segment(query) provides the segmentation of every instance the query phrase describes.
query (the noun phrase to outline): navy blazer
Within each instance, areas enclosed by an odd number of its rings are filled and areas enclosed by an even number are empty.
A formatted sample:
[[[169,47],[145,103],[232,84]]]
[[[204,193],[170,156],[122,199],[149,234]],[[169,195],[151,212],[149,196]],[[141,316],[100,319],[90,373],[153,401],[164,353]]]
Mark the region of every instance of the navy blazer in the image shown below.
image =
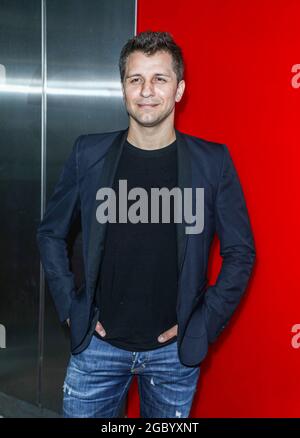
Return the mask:
[[[178,188],[192,187],[194,192],[196,187],[204,188],[204,230],[198,234],[185,234],[185,226],[192,225],[184,222],[177,224],[178,273],[177,320],[178,324],[177,345],[180,361],[187,366],[196,366],[205,358],[209,344],[215,341],[228,322],[245,291],[255,260],[255,246],[247,209],[239,178],[228,149],[226,145],[209,141],[183,133],[175,129],[177,142],[178,164]],[[98,320],[100,310],[95,303],[95,294],[103,255],[106,224],[100,224],[96,218],[96,210],[100,203],[96,198],[96,193],[100,187],[112,187],[117,167],[128,132],[128,129],[110,132],[80,135],[76,140],[49,201],[43,218],[38,227],[37,240],[45,275],[60,321],[70,318],[70,331],[71,353],[75,354],[84,350],[89,344]],[[84,281],[78,289],[75,285],[74,276],[69,267],[66,240],[72,222],[77,215],[81,215],[84,268]],[[223,259],[221,269],[215,284],[208,286],[207,275],[207,266],[210,247],[216,232],[220,240],[220,253]]]

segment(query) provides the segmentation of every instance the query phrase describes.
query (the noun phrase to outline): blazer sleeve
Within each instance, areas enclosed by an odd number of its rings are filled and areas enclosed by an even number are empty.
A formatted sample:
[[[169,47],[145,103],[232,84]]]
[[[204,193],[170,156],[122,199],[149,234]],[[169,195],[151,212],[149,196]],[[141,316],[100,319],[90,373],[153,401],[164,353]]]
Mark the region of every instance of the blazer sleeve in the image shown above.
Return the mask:
[[[72,294],[75,290],[75,285],[74,276],[69,267],[70,263],[68,255],[66,239],[71,225],[74,220],[80,211],[80,202],[78,184],[78,149],[84,135],[80,135],[75,141],[71,152],[64,165],[57,183],[47,205],[43,218],[38,226],[36,236],[42,265],[44,269],[45,275],[59,318],[60,322],[64,322],[69,316]]]
[[[226,145],[223,145],[223,164],[215,198],[215,209],[216,231],[220,241],[220,254],[223,260],[221,268],[215,284],[208,287],[204,296],[205,316],[205,320],[208,336],[208,341],[211,343],[215,341],[227,324],[246,290],[249,278],[252,271],[256,255],[255,244],[245,200],[239,178],[228,149]]]

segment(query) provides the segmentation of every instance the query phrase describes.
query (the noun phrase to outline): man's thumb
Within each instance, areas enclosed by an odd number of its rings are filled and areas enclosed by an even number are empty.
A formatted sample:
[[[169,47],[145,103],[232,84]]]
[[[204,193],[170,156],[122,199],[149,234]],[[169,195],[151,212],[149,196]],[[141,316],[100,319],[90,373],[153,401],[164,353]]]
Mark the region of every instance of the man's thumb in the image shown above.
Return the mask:
[[[103,327],[98,320],[96,327],[96,331],[103,337],[107,334],[106,333]]]

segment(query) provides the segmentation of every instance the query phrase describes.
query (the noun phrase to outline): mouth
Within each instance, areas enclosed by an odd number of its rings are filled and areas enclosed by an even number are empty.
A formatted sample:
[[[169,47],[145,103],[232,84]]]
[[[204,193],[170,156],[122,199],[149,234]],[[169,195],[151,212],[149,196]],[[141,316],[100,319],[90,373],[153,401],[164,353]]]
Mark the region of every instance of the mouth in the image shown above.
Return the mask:
[[[153,108],[159,105],[160,104],[139,104],[137,105],[141,108]]]

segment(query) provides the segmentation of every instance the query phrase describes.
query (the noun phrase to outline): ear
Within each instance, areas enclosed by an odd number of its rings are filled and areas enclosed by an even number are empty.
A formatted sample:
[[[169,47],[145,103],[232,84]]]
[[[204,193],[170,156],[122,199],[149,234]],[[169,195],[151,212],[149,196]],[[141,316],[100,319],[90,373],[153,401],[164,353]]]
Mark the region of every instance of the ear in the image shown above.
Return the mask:
[[[175,99],[176,102],[179,102],[181,100],[184,93],[185,87],[185,81],[183,80],[181,80],[178,85],[177,88]]]

